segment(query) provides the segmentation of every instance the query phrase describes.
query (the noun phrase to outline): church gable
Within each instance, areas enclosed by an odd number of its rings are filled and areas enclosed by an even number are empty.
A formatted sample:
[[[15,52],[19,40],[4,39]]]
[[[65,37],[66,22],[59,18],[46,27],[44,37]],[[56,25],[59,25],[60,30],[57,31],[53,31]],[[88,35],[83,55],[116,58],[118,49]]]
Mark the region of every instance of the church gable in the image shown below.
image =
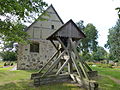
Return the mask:
[[[62,20],[57,13],[53,6],[52,5],[48,7],[45,12],[47,12],[48,15],[45,15],[41,17],[47,19],[43,21],[36,21],[27,28],[27,32],[30,36],[31,39],[45,39],[51,34],[55,31],[60,27],[63,25],[63,21]]]

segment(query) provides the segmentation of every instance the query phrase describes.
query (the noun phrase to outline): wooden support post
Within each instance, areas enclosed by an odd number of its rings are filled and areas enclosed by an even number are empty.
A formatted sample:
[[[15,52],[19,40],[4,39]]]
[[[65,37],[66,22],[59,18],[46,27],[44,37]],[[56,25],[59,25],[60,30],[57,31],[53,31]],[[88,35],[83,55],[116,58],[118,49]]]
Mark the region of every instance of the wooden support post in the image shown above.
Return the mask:
[[[82,61],[85,66],[86,66],[89,71],[93,71],[92,70],[86,63],[85,61],[84,63],[81,58],[78,60],[81,60],[81,63]],[[75,47],[76,49],[78,45],[80,41],[81,40],[77,41],[76,40]]]
[[[60,60],[61,56],[67,51],[65,49],[54,62],[47,70],[42,76],[43,77],[47,74],[52,71],[55,66],[57,65]]]
[[[68,70],[69,74],[72,74],[73,72],[72,60],[71,57],[68,63]]]
[[[70,59],[66,60],[59,70],[57,71],[56,75],[58,75],[65,66],[69,61],[69,60]]]
[[[77,82],[76,77],[75,78],[74,74],[70,74],[71,79],[75,82]]]
[[[84,74],[86,79],[90,80],[89,76],[85,69],[85,68],[81,62],[79,62],[81,68]]]
[[[72,53],[71,51],[71,58],[74,65],[77,71],[78,74],[82,79],[83,77],[81,70],[79,70],[79,67],[75,59],[76,58],[72,58],[74,57]]]
[[[39,73],[52,61],[55,56],[59,53],[60,49],[53,54],[53,55],[44,66],[40,69]]]
[[[79,61],[80,59],[82,63],[86,66],[89,71],[93,71],[92,70],[86,63],[87,62],[83,62],[80,56],[79,59],[80,57]],[[76,41],[75,46],[76,49],[80,41]]]
[[[58,48],[53,41],[54,40],[50,40],[53,45],[56,49],[57,51],[58,49]]]
[[[58,40],[62,46],[65,50],[67,49],[59,37],[57,37]]]
[[[72,63],[71,54],[72,48],[71,50],[70,40],[68,38],[68,51],[69,59],[70,59],[68,63],[68,70],[69,74],[72,74],[73,72],[73,67]]]
[[[79,85],[87,89],[84,90],[98,90],[98,83],[97,82],[93,80],[89,80],[84,78],[79,78],[81,77],[75,74],[72,74],[70,75],[73,80],[79,83]]]
[[[70,39],[70,43],[73,50],[73,51],[77,57],[77,59],[81,60],[80,59],[80,57],[76,49],[74,44],[73,43],[71,37]],[[82,62],[80,60],[79,64],[80,62],[80,66],[86,78],[89,80],[89,76],[86,71]]]
[[[76,41],[75,46],[76,49],[79,44],[80,40],[78,41]]]
[[[93,70],[88,66],[86,62],[83,62],[83,63],[87,68],[90,72],[91,71]]]

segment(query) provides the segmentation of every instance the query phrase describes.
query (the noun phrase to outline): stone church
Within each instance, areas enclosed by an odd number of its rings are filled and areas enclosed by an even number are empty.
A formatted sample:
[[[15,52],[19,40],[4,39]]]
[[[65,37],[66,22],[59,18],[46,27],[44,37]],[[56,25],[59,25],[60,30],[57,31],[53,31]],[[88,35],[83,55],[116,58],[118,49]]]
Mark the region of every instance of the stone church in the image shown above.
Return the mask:
[[[18,52],[18,58],[17,65],[17,69],[24,69],[28,70],[33,69],[40,69],[47,60],[52,56],[55,51],[55,49],[51,43],[47,40],[45,39],[49,36],[64,24],[62,20],[59,16],[58,14],[52,5],[51,5],[46,9],[45,13],[46,11],[48,15],[42,15],[42,19],[43,18],[47,19],[43,21],[36,21],[29,26],[26,30],[26,31],[29,35],[30,36],[29,41],[30,39],[31,43],[27,45],[19,45]]]

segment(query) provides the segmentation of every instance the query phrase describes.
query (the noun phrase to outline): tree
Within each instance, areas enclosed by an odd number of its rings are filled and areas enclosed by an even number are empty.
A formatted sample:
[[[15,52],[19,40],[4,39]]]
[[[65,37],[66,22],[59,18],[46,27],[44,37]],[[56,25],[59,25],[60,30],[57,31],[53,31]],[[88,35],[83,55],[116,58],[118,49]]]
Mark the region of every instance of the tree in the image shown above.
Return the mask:
[[[107,58],[107,53],[105,49],[103,47],[99,46],[97,47],[97,51],[92,53],[92,58],[93,60],[97,60],[98,61],[103,60]]]
[[[23,42],[27,39],[28,35],[24,32],[24,29],[25,27],[23,23],[28,22],[29,22],[33,21],[34,18],[34,20],[38,17],[35,16],[39,16],[44,9],[43,8],[48,5],[42,0],[0,0],[0,35],[2,39],[8,41]]]
[[[4,51],[2,52],[0,52],[0,56],[2,57],[3,61],[16,61],[17,59],[17,53],[16,52]]]
[[[83,30],[85,27],[83,24],[85,23],[83,22],[85,21],[81,20],[80,21],[76,23],[79,28]]]
[[[106,45],[104,46],[108,48],[109,48],[110,54],[110,55],[112,58],[112,59],[116,60],[120,60],[120,19],[119,19],[114,27],[110,29],[109,30],[108,40]]]
[[[95,51],[96,51],[98,42],[97,41],[98,36],[98,32],[96,28],[93,24],[89,23],[90,24],[86,24],[88,25],[82,29],[83,33],[84,32],[86,36],[87,37],[81,40],[80,41],[79,48],[81,52],[82,50],[83,56],[88,53]],[[77,26],[81,29],[81,26],[80,28],[81,25],[79,25]],[[83,27],[84,26],[82,26],[82,27]]]
[[[118,16],[120,19],[120,7],[118,7],[114,9],[118,11]]]

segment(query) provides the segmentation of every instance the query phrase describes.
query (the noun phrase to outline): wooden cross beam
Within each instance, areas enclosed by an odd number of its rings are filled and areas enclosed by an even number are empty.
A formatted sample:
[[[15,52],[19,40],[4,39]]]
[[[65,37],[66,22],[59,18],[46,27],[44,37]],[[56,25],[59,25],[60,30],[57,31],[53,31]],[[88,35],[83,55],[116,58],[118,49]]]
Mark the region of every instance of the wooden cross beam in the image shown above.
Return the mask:
[[[69,38],[71,46],[71,47],[77,58],[80,62],[79,61],[80,65],[80,66],[85,76],[85,79],[86,77],[89,81],[89,75],[87,73],[83,64],[80,60],[80,57],[78,53],[72,40],[72,38]]]
[[[68,49],[67,48],[61,40],[60,37],[57,37],[57,39],[60,43],[64,50]]]
[[[43,77],[54,69],[54,67],[59,63],[61,56],[67,51],[65,50],[64,50],[53,63],[42,76]]]
[[[40,70],[39,72],[40,74],[42,70],[52,61],[55,56],[59,53],[60,49],[57,51],[56,51],[50,59],[49,58],[47,62]]]
[[[73,59],[73,55],[71,51],[72,58],[71,56],[71,58],[74,65],[77,71],[78,75],[82,78],[83,76],[81,70],[79,70],[79,67],[75,59],[74,57]]]
[[[50,40],[53,45],[56,49],[57,51],[58,49],[58,48],[53,41],[54,40]]]
[[[56,75],[60,74],[60,73],[65,66],[67,63],[68,65],[68,63],[70,59],[69,59],[64,62],[64,63],[57,72]]]

